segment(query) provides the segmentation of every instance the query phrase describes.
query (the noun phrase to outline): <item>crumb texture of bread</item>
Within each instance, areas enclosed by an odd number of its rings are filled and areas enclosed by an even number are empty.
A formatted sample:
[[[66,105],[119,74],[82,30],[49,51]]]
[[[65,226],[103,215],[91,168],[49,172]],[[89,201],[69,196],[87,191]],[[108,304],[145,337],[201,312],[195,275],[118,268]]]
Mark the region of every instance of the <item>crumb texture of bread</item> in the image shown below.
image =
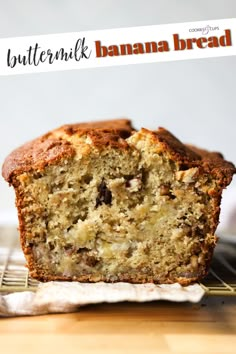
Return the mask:
[[[14,151],[6,160],[3,166],[3,176],[15,188],[20,228],[21,244],[32,276],[43,281],[54,280],[75,280],[83,282],[110,282],[125,281],[133,283],[171,283],[178,282],[184,285],[199,280],[207,274],[212,255],[216,242],[215,231],[218,224],[222,191],[230,182],[236,168],[218,153],[213,153],[183,144],[164,128],[154,131],[143,129],[135,131],[127,119],[112,121],[67,125],[53,131],[33,141]]]

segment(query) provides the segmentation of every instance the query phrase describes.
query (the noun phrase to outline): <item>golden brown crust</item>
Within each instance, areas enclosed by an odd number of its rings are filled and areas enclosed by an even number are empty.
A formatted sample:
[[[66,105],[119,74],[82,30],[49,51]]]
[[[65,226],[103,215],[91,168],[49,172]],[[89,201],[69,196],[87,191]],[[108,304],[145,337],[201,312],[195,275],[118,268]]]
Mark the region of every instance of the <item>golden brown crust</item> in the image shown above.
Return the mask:
[[[128,146],[124,139],[130,136],[131,132],[133,129],[129,120],[125,119],[115,119],[117,120],[102,121],[96,122],[65,125],[34,140],[25,144],[11,153],[6,159],[2,168],[2,175],[7,182],[12,183],[12,179],[13,175],[18,175],[31,170],[38,170],[42,169],[46,166],[55,162],[62,158],[73,156],[74,150],[72,143],[70,141],[70,137],[75,135],[79,137],[85,135],[89,137],[94,146],[101,147],[105,147],[109,145],[113,147],[122,148]]]
[[[236,169],[233,163],[226,161],[221,153],[217,152],[210,152],[206,150],[190,145],[186,145],[187,147],[196,153],[201,157],[201,164],[205,172],[209,173],[215,177],[217,178],[219,185],[223,188],[224,188],[231,182],[232,176],[236,173]]]
[[[110,147],[123,149],[124,148],[128,148],[128,144],[125,139],[129,137],[130,133],[127,131],[119,131],[111,129],[100,129],[96,130],[91,130],[87,132],[86,131],[86,135],[90,140],[93,145],[94,146],[98,148],[102,148],[110,146]],[[81,136],[85,132],[80,132]]]
[[[58,131],[62,130],[61,131],[66,134],[71,135],[77,134],[80,132],[84,132],[84,131],[88,132],[95,129],[97,130],[99,129],[103,130],[104,129],[109,129],[116,130],[120,132],[129,132],[135,129],[131,126],[131,121],[127,119],[113,119],[115,120],[97,121],[85,123],[70,124],[64,125],[56,130]]]
[[[218,180],[219,187],[224,188],[231,182],[232,176],[236,173],[236,169],[234,165],[230,162],[226,161],[221,153],[215,152],[211,152],[195,147],[191,145],[181,143],[177,138],[164,128],[159,128],[157,131],[151,132],[146,129],[142,130],[152,134],[154,143],[160,143],[162,147],[162,150],[168,152],[170,158],[174,161],[179,163],[181,169],[187,169],[191,167],[197,167],[201,168],[203,172],[208,173]]]
[[[75,152],[73,147],[68,141],[57,139],[46,139],[43,137],[41,137],[25,144],[19,148],[13,151],[6,159],[3,165],[2,170],[2,174],[6,181],[11,184],[13,175],[19,175],[25,172],[32,170],[42,170],[44,167],[57,161],[62,157],[60,156],[68,157],[73,156]]]
[[[72,136],[81,136],[86,135],[91,139],[91,143],[97,147],[104,147],[109,146],[120,148],[128,147],[125,139],[129,137],[134,130],[129,120],[125,119],[113,120],[65,125],[34,140],[13,151],[7,158],[4,163],[2,169],[2,175],[10,184],[13,176],[32,170],[42,169],[47,165],[55,162],[60,158],[73,156],[74,152],[73,144],[69,141]],[[206,151],[192,146],[181,143],[177,138],[164,128],[160,128],[156,131],[150,131],[143,128],[141,132],[151,134],[154,143],[160,143],[163,151],[169,152],[169,157],[180,164],[183,168],[188,167],[195,166],[203,168],[205,172],[211,173],[218,178],[223,188],[229,184],[236,170],[233,164],[224,160],[223,156],[219,153]]]
[[[163,150],[169,152],[170,156],[173,160],[178,161],[182,163],[190,163],[200,159],[200,155],[191,150],[184,144],[179,140],[172,134],[167,130],[164,128],[160,127],[157,131],[152,132],[154,139],[160,143],[161,143]]]

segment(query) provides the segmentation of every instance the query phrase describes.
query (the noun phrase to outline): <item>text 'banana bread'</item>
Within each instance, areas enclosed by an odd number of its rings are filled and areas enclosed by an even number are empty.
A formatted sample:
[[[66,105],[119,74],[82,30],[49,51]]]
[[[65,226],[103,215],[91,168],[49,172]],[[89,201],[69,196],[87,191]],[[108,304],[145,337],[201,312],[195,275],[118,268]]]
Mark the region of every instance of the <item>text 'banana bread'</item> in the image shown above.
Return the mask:
[[[215,231],[218,223],[222,190],[229,184],[236,170],[232,164],[224,160],[221,154],[213,153],[183,144],[164,128],[154,131],[142,129],[136,133],[127,119],[101,122],[67,125],[53,131],[21,147],[10,154],[3,165],[3,176],[15,188],[22,248],[26,257],[31,276],[40,280],[75,280],[83,282],[111,282],[124,281],[134,283],[178,283],[185,285],[200,279],[206,275],[216,242]]]

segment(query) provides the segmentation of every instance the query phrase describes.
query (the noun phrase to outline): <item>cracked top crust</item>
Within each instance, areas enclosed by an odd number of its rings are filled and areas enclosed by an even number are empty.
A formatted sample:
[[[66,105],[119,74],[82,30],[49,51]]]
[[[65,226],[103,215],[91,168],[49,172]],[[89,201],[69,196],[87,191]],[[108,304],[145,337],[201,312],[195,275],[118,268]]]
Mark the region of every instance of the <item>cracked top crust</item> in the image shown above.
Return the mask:
[[[89,139],[89,144],[99,148],[106,148],[110,146],[119,149],[124,149],[130,147],[126,139],[135,134],[142,136],[149,135],[152,142],[158,146],[158,150],[167,153],[169,158],[179,164],[182,170],[193,167],[199,167],[206,173],[208,173],[218,180],[220,187],[224,188],[229,184],[236,170],[233,164],[225,160],[221,154],[217,152],[210,152],[188,145],[183,144],[168,131],[164,128],[160,128],[156,131],[152,131],[142,128],[140,132],[135,132],[130,120],[126,119],[112,120],[65,125],[46,134],[32,141],[27,143],[13,151],[6,159],[2,168],[2,174],[5,180],[11,184],[14,177],[23,173],[35,170],[41,170],[46,166],[55,163],[62,158],[72,157],[76,153],[74,146],[75,142],[84,136]]]

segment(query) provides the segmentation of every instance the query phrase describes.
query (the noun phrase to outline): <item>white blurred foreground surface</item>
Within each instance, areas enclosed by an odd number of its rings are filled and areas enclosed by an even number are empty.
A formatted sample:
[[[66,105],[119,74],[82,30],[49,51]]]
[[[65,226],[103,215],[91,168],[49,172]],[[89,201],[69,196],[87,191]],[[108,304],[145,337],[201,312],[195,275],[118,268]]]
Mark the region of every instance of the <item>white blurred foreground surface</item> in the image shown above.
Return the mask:
[[[0,296],[0,316],[11,316],[38,315],[50,313],[64,313],[76,311],[81,306],[89,304],[104,303],[102,302],[112,303],[124,301],[145,302],[159,300],[165,300],[177,302],[189,301],[195,303],[200,301],[204,294],[204,291],[199,284],[190,285],[185,288],[178,284],[159,285],[149,284],[131,284],[122,282],[113,284],[101,282],[97,283],[59,282],[47,282],[39,285],[36,293],[28,291],[9,294]]]

